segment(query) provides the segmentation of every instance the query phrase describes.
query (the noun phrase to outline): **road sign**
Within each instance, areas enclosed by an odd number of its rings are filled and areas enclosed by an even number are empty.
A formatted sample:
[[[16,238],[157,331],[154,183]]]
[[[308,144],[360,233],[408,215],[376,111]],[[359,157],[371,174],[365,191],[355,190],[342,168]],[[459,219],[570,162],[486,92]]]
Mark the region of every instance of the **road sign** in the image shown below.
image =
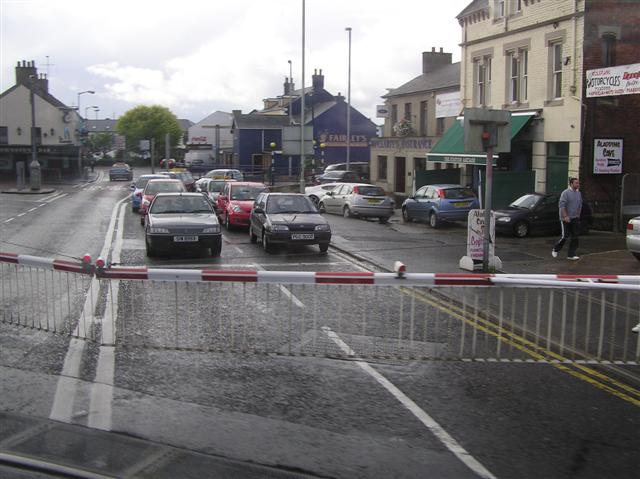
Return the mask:
[[[282,130],[282,151],[284,155],[300,155],[300,136],[301,130],[300,126],[285,126]],[[304,126],[304,155],[313,155],[313,126]]]
[[[139,143],[139,149],[142,151],[149,151],[150,149],[150,141],[148,140],[140,140]]]

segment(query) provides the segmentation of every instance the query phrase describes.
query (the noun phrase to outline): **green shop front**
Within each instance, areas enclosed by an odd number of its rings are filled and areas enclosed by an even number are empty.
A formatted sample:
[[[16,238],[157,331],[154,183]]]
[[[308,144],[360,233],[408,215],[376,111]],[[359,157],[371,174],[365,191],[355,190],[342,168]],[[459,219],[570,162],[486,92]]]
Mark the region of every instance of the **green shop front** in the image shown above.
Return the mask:
[[[532,168],[532,142],[530,126],[537,116],[536,112],[513,112],[511,118],[511,152],[493,156],[494,177],[493,190],[493,204],[496,209],[506,206],[521,195],[535,191],[535,173]],[[434,169],[429,169],[416,176],[416,188],[425,184],[446,183],[460,183],[464,185],[471,185],[477,193],[485,182],[486,152],[466,152],[464,146],[464,117],[458,117],[456,122],[447,130],[443,136],[427,155],[427,162],[434,165]]]

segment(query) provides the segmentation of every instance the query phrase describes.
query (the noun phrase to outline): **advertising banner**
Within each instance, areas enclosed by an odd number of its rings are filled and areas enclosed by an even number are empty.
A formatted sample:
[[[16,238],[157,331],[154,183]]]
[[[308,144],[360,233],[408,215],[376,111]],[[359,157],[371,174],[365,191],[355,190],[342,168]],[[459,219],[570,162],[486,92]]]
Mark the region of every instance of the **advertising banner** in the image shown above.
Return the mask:
[[[481,261],[483,260],[484,234],[485,220],[485,214],[483,209],[475,209],[468,212],[467,256],[471,259]],[[489,257],[492,258],[495,253],[495,217],[493,211],[491,213],[491,219],[490,232],[491,242],[489,246]]]
[[[448,93],[444,93],[436,95],[436,118],[455,117],[459,115],[462,110],[462,105],[460,99],[460,92],[452,92]]]
[[[612,96],[632,94],[640,94],[640,63],[589,70],[586,73],[586,97],[597,97]]]
[[[594,174],[622,174],[623,145],[623,139],[594,139]]]

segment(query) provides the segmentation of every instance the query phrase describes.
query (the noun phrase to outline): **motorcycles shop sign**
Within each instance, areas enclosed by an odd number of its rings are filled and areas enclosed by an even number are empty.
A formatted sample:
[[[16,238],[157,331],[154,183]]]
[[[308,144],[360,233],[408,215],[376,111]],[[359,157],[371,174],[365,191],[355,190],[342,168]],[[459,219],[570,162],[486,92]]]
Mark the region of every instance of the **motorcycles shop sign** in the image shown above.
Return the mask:
[[[623,145],[623,139],[601,139],[594,139],[594,174],[618,174],[622,173]]]
[[[586,73],[586,97],[599,97],[623,95],[634,94],[640,94],[640,63],[589,70]]]

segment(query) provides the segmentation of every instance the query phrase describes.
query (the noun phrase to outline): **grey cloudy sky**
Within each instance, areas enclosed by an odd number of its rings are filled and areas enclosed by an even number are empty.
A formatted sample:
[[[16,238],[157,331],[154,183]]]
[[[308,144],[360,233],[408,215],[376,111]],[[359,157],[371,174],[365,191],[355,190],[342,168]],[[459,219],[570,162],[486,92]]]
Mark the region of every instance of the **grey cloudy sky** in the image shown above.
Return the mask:
[[[48,66],[51,93],[66,104],[75,105],[78,91],[95,89],[96,95],[82,95],[81,114],[89,106],[99,106],[99,118],[113,118],[140,104],[159,104],[169,107],[177,116],[197,122],[213,111],[239,109],[246,111],[261,107],[262,98],[281,94],[284,79],[289,73],[288,60],[292,60],[294,82],[300,88],[301,64],[302,0],[183,0],[174,2],[137,0],[100,2],[92,0],[0,0],[0,90],[4,91],[15,83],[14,68],[19,60],[35,60],[39,72],[46,73]],[[454,61],[459,61],[461,32],[455,17],[471,0],[306,0],[306,82],[308,86],[314,68],[323,69],[326,90],[346,96],[348,73],[348,35],[344,27],[352,26],[352,104],[373,120],[376,105],[387,88],[396,87],[421,73],[421,52],[436,47],[453,53]]]

